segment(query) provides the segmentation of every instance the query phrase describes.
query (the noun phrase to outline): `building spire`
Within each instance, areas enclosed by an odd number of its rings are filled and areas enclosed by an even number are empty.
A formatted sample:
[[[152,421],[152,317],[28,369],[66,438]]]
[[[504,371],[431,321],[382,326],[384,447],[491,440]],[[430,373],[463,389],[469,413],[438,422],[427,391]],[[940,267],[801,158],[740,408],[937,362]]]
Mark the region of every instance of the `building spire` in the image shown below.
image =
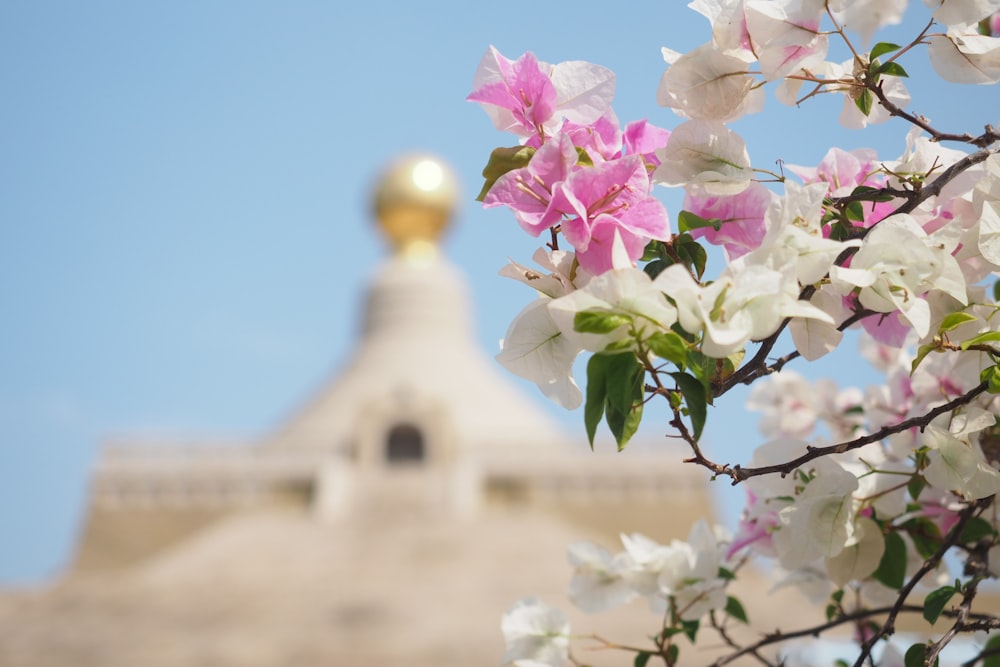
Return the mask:
[[[427,259],[437,256],[438,241],[450,223],[456,207],[458,194],[457,179],[444,162],[430,155],[415,154],[405,156],[391,163],[382,174],[376,186],[373,199],[374,211],[378,224],[396,253],[406,258]]]

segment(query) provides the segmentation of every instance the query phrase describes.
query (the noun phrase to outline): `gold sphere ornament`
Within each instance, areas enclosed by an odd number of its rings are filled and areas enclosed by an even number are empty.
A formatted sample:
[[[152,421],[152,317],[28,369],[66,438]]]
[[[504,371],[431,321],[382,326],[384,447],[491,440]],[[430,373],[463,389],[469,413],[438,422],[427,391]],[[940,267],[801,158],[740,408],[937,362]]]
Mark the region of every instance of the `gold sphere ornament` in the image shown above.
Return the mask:
[[[418,154],[404,156],[389,164],[380,177],[374,195],[374,210],[379,225],[391,243],[397,251],[409,254],[435,248],[443,232],[447,228],[456,209],[458,198],[457,178],[448,166],[440,159],[430,155]]]

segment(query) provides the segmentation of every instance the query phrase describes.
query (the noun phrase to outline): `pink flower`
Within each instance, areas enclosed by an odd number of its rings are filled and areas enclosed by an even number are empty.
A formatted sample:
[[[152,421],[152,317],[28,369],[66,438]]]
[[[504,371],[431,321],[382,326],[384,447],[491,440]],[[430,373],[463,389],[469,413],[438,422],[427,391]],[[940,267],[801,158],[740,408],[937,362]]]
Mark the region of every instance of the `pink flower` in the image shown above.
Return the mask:
[[[877,155],[871,149],[860,149],[848,152],[835,147],[829,150],[817,167],[787,166],[788,170],[800,177],[806,184],[820,182],[828,182],[830,196],[837,197],[850,195],[860,185],[876,188],[885,186],[885,177],[879,170]],[[864,202],[864,220],[854,223],[866,229],[884,218],[895,210],[896,205],[891,202]]]
[[[699,228],[692,231],[692,236],[696,238],[703,237],[710,243],[723,246],[730,261],[740,257],[759,246],[766,233],[764,215],[773,198],[772,192],[758,182],[753,182],[747,189],[736,195],[708,196],[695,196],[688,194],[685,199],[684,209],[706,219],[719,219],[722,223],[718,231],[710,227]]]
[[[510,171],[499,178],[483,200],[483,206],[487,208],[506,205],[512,209],[518,222],[523,229],[534,236],[558,223],[562,217],[562,211],[552,206],[552,188],[568,177],[577,160],[576,150],[568,136],[561,135],[543,144],[532,157],[527,167]]]
[[[610,268],[612,243],[615,228],[620,232],[630,259],[634,261],[642,254],[643,240],[668,238],[669,232],[666,210],[660,202],[649,194],[650,183],[648,173],[641,157],[636,155],[574,170],[567,179],[553,187],[552,205],[566,216],[562,223],[562,232],[567,241],[576,248],[579,261],[584,268],[593,273],[600,273]]]
[[[543,125],[552,118],[556,110],[557,94],[555,86],[547,73],[543,72],[535,55],[528,51],[515,61],[510,61],[491,46],[480,66],[475,84],[479,84],[466,100],[483,104],[499,130],[511,132],[519,136],[528,137],[544,134]]]

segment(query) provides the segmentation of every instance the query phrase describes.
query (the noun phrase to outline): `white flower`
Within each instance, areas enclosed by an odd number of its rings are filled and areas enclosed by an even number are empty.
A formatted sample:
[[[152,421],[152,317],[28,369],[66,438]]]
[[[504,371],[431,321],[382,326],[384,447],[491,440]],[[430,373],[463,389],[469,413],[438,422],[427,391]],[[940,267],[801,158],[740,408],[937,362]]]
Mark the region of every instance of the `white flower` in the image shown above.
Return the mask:
[[[928,458],[929,463],[923,474],[929,485],[943,491],[956,491],[968,500],[983,498],[1000,492],[1000,473],[988,464],[979,448],[949,432],[934,425],[930,425],[925,429],[921,443],[929,447]]]
[[[512,373],[536,383],[544,394],[564,408],[574,409],[582,403],[582,393],[572,375],[574,361],[582,349],[575,341],[565,336],[549,314],[548,306],[553,301],[545,296],[529,304],[515,318],[501,343],[501,351],[495,358]]]
[[[657,104],[675,109],[678,114],[689,118],[722,122],[732,121],[747,113],[759,110],[761,98],[753,77],[748,71],[748,63],[743,59],[722,52],[712,43],[707,43],[681,56],[670,65],[661,78],[657,94]]]
[[[614,557],[605,549],[588,541],[578,541],[568,547],[568,557],[575,570],[570,582],[569,593],[573,604],[583,611],[590,613],[604,611],[625,603],[635,597],[636,593],[629,585],[623,576],[623,570],[626,564],[624,554]]]
[[[957,83],[990,84],[1000,81],[1000,38],[981,35],[976,32],[976,27],[974,25],[950,27],[945,35],[934,35],[929,37],[928,54],[934,69],[943,79]]]
[[[699,120],[690,120],[678,126],[671,134],[666,147],[658,150],[656,154],[661,163],[653,174],[652,181],[666,185],[694,187],[698,191],[713,195],[736,195],[749,187],[753,174],[745,143],[739,135],[718,122]]]
[[[535,598],[526,598],[521,600],[505,613],[502,619],[501,626],[506,648],[502,661],[503,665],[512,664],[516,667],[559,667],[565,663],[568,657],[570,624],[567,617],[562,611],[545,605]]]

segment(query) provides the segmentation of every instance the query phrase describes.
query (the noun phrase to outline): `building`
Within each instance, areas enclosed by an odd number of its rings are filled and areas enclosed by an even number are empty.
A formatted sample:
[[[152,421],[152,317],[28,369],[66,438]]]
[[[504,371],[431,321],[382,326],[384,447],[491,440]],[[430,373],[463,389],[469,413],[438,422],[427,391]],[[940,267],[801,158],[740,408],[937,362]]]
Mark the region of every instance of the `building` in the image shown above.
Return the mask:
[[[516,390],[493,360],[474,344],[463,275],[441,255],[436,241],[451,218],[457,185],[445,166],[429,157],[406,157],[389,168],[376,193],[375,212],[393,251],[368,286],[360,337],[347,365],[292,418],[255,441],[228,444],[109,442],[94,472],[87,521],[72,573],[45,589],[0,595],[0,664],[10,667],[61,665],[112,667],[403,664],[410,666],[496,665],[503,650],[498,618],[515,600],[532,593],[567,609],[565,545],[579,538],[600,539],[613,548],[618,530],[640,530],[659,540],[685,536],[692,522],[712,514],[703,474],[662,457],[597,455],[570,441],[531,400]],[[619,637],[641,642],[657,622],[643,607],[580,625],[621,631]],[[593,661],[621,664],[623,655],[594,654]]]

